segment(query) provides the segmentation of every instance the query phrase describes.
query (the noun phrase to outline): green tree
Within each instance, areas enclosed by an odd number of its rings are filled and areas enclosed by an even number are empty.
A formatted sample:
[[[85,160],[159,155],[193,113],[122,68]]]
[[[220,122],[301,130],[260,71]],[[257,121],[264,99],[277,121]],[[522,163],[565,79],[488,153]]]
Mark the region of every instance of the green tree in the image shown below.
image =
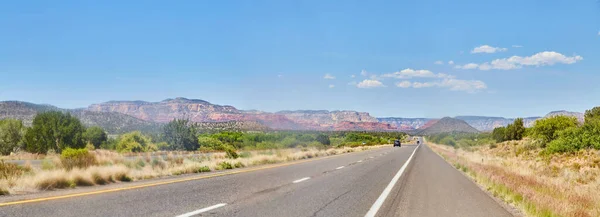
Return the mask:
[[[522,118],[516,118],[513,123],[508,125],[506,128],[506,135],[505,140],[520,140],[522,139],[525,132],[525,128],[524,125],[523,120]]]
[[[78,119],[67,113],[66,114],[58,111],[51,111],[38,114],[33,121],[32,127],[25,133],[25,147],[27,151],[35,153],[45,153],[49,150],[52,149],[60,153],[60,151],[67,147],[76,148],[84,148],[85,144],[83,138],[84,127]]]
[[[199,147],[198,140],[196,136],[197,132],[195,127],[187,120],[181,120],[175,119],[164,126],[163,131],[164,141],[168,143],[172,150],[186,150],[190,151],[197,150]]]
[[[119,140],[116,146],[117,151],[122,152],[144,152],[155,151],[158,149],[155,145],[151,143],[151,139],[147,136],[143,135],[140,131],[134,131],[120,136]]]
[[[200,147],[207,150],[223,150],[224,144],[219,140],[215,138],[209,137],[202,136],[198,137],[198,142]]]
[[[600,107],[595,107],[591,109],[586,111],[584,115],[585,121],[586,123],[592,121],[594,119],[600,119]]]
[[[554,140],[559,136],[558,133],[560,131],[568,128],[575,127],[579,124],[575,117],[564,116],[560,115],[559,116],[555,116],[541,119],[537,120],[532,128],[531,136],[542,141],[543,148],[548,143]]]
[[[492,138],[498,142],[502,142],[506,140],[506,127],[496,127],[498,128],[494,128],[494,130],[492,132]]]
[[[22,138],[25,133],[25,128],[20,120],[10,119],[0,120],[0,154],[7,155],[14,151],[18,150],[22,145]]]
[[[331,144],[329,137],[329,136],[322,134],[320,134],[316,136],[316,141],[317,141],[324,145],[328,145],[327,146]]]
[[[105,131],[101,128],[96,126],[88,128],[87,128],[83,135],[85,140],[90,143],[93,144],[94,148],[98,149],[103,143],[107,142],[107,135]]]

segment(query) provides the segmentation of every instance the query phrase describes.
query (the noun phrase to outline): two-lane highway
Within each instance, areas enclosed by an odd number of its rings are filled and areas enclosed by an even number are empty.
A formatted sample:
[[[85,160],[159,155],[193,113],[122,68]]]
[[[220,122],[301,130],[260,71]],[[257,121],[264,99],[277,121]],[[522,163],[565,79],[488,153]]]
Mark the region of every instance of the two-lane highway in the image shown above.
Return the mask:
[[[377,207],[376,216],[511,216],[501,206],[425,146],[404,146],[400,148],[387,147],[369,151],[353,153],[284,166],[222,176],[120,191],[3,206],[0,206],[0,216],[195,216],[365,216],[373,207]],[[381,204],[375,204],[403,166],[405,167],[401,176],[397,177]],[[412,154],[411,162],[406,164]]]

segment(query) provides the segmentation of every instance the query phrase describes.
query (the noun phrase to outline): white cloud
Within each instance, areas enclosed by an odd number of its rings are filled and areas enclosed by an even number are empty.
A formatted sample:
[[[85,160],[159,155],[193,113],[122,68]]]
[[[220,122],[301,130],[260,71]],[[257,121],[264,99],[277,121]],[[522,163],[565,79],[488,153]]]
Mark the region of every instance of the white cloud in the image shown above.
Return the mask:
[[[353,74],[354,75],[349,76],[352,78],[355,78],[357,76]]]
[[[404,81],[397,83],[396,86],[403,88],[407,88],[411,87],[411,82],[409,81]]]
[[[513,48],[521,48],[524,46],[520,45],[512,45]]]
[[[477,47],[472,50],[471,53],[493,53],[506,51],[509,49],[505,48],[498,47],[494,47],[487,45],[483,45],[478,47]]]
[[[336,86],[332,84],[331,85],[330,83],[329,88],[334,88]]]
[[[472,93],[483,89],[487,89],[487,85],[483,81],[475,80],[464,80],[452,78],[447,78],[440,81],[424,82],[414,82],[411,84],[404,84],[403,88],[412,86],[414,88],[427,88],[432,87],[447,88],[453,91],[463,91]],[[400,83],[396,86],[400,87]]]
[[[368,74],[369,73],[365,70],[361,70],[361,73],[359,73],[363,76],[367,76]]]
[[[439,83],[435,82],[413,82],[413,85],[412,83],[413,88],[424,88],[436,86]]]
[[[478,64],[473,63],[469,63],[462,66],[460,65],[456,65],[455,68],[462,69],[474,69],[478,67]]]
[[[322,78],[327,79],[335,79],[335,77],[329,74],[324,74],[326,75]]]
[[[583,57],[576,55],[570,57],[553,51],[543,51],[545,52],[540,52],[533,55],[524,57],[518,56],[513,56],[508,58],[498,59],[492,60],[491,62],[487,62],[480,64],[471,63],[461,66],[457,64],[456,68],[467,69],[492,70],[490,69],[508,70],[521,68],[524,66],[551,66],[557,64],[573,64],[579,61],[583,60]]]
[[[449,65],[453,65],[454,63],[455,62],[451,60],[449,61],[448,62]]]
[[[385,74],[381,75],[381,77],[386,78],[406,79],[410,79],[415,77],[420,78],[453,78],[454,76],[442,73],[434,73],[428,70],[416,70],[408,68],[397,72]]]
[[[359,88],[370,88],[385,87],[385,85],[383,85],[383,83],[377,80],[374,80],[366,79],[357,84],[358,89]]]
[[[600,36],[600,31],[598,31],[598,36]]]
[[[440,60],[436,61],[433,63],[437,65],[442,65],[443,63],[443,61],[438,61]]]

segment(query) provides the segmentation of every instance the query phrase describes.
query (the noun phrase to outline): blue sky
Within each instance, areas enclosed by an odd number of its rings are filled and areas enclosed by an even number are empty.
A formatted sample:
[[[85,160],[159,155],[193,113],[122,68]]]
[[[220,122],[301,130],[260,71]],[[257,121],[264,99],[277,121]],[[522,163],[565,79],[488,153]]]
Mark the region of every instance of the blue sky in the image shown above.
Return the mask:
[[[233,105],[241,109],[256,109],[268,111],[299,109],[355,110],[370,112],[373,116],[420,117],[436,117],[462,115],[480,115],[514,117],[543,115],[552,110],[582,111],[600,105],[600,2],[596,0],[567,1],[561,0],[531,1],[524,0],[482,1],[284,1],[114,1],[9,1],[0,4],[0,100],[19,100],[71,108],[84,107],[90,104],[112,100],[135,100],[158,101],[179,96],[202,99],[219,104]]]

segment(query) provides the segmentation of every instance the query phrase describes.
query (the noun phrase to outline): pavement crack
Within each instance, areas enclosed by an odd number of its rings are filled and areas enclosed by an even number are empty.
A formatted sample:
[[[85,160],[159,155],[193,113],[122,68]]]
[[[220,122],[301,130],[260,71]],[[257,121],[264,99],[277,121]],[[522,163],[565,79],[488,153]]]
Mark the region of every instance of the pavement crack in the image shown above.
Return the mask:
[[[351,192],[351,190],[349,190],[344,193],[338,196],[324,205],[324,206],[321,207],[310,216],[312,217],[316,217],[318,213],[322,211],[324,209],[329,205],[337,200],[343,196]]]

